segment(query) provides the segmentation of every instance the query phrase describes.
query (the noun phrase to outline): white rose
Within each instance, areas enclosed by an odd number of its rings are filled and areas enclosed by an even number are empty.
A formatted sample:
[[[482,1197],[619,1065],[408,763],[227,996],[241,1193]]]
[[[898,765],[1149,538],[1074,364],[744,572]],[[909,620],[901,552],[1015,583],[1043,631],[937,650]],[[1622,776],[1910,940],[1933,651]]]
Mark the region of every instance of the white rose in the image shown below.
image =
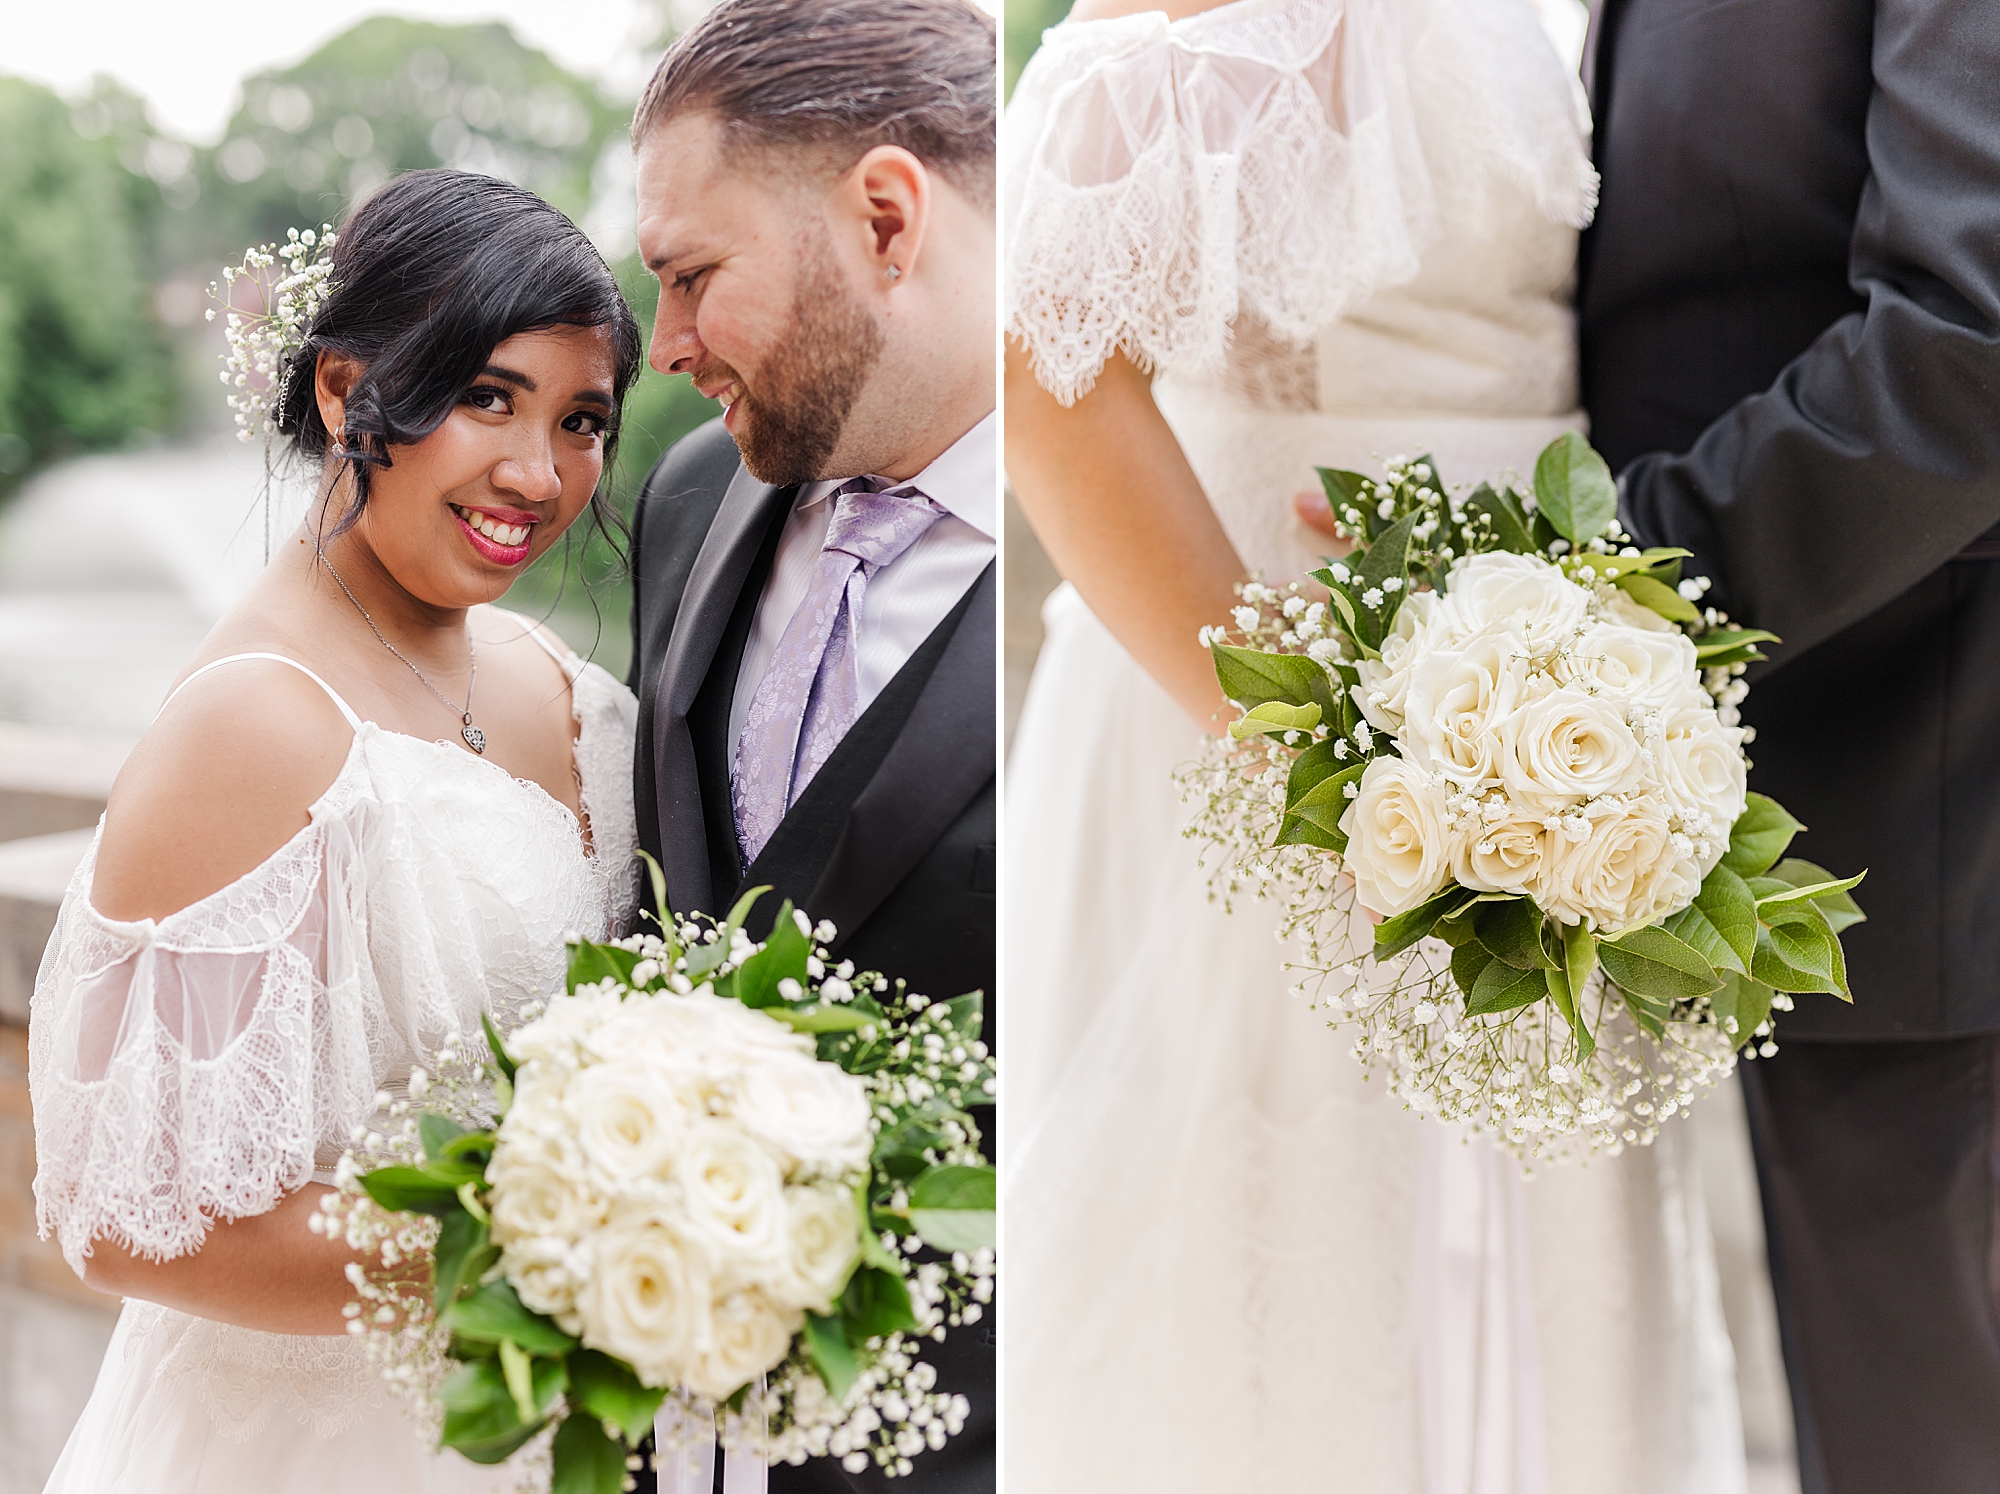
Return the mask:
[[[602,1205],[593,1191],[586,1187],[576,1167],[564,1165],[564,1159],[536,1145],[517,1143],[503,1131],[490,1168],[492,1233],[495,1242],[507,1247],[512,1242],[548,1236],[574,1242],[595,1227],[602,1217]]]
[[[1361,777],[1357,796],[1343,815],[1339,826],[1349,839],[1343,865],[1354,879],[1361,906],[1390,918],[1415,907],[1442,889],[1448,879],[1452,853],[1452,834],[1447,826],[1443,792],[1424,771],[1401,759],[1383,756],[1372,761]]]
[[[1628,592],[1607,583],[1594,588],[1594,609],[1599,616],[1614,623],[1653,633],[1681,633],[1677,625],[1652,609],[1634,600]]]
[[[1546,852],[1547,833],[1540,816],[1503,803],[1495,816],[1481,818],[1463,827],[1454,847],[1453,871],[1456,882],[1480,892],[1523,894],[1531,891],[1540,875]]]
[[[515,1238],[504,1246],[502,1257],[505,1273],[524,1305],[535,1311],[553,1316],[574,1310],[577,1293],[588,1276],[573,1269],[577,1256],[572,1239],[550,1236]]]
[[[782,1259],[785,1245],[786,1219],[783,1177],[777,1159],[765,1145],[733,1123],[707,1123],[691,1129],[676,1168],[681,1181],[688,1227],[710,1245],[719,1270],[734,1280],[769,1268]]]
[[[1393,736],[1403,724],[1403,703],[1413,665],[1424,655],[1430,622],[1435,614],[1437,598],[1430,592],[1412,592],[1405,597],[1390,631],[1381,643],[1379,660],[1360,660],[1355,666],[1360,680],[1352,692],[1356,705],[1373,726]]]
[[[682,1383],[698,1395],[720,1402],[782,1361],[803,1321],[800,1311],[778,1307],[760,1292],[747,1289],[729,1293],[712,1304],[712,1331],[704,1350],[690,1360]]]
[[[642,1180],[664,1180],[671,1172],[673,1156],[689,1122],[674,1091],[672,1076],[657,1064],[642,1057],[592,1065],[573,1078],[565,1090],[566,1108],[574,1123],[577,1142],[589,1166],[612,1187],[623,1187]]]
[[[1439,619],[1438,626],[1448,632],[1455,626],[1467,636],[1503,622],[1518,631],[1537,655],[1563,642],[1585,624],[1591,594],[1565,577],[1558,567],[1532,556],[1492,552],[1467,557],[1455,562],[1447,576],[1447,594],[1440,609],[1450,617]]]
[[[1502,623],[1474,635],[1457,647],[1432,649],[1417,661],[1410,674],[1404,705],[1405,719],[1399,738],[1414,762],[1440,771],[1467,788],[1499,778],[1500,725],[1516,712],[1531,690],[1526,644],[1520,636]]]
[[[861,1223],[852,1191],[836,1185],[823,1184],[787,1188],[789,1260],[775,1293],[784,1305],[824,1313],[843,1289],[861,1252]]]
[[[796,1054],[762,1056],[745,1068],[731,1103],[732,1112],[743,1126],[772,1145],[794,1165],[837,1176],[866,1166],[873,1147],[870,1103],[864,1081],[833,1064]]]
[[[1632,792],[1642,783],[1646,767],[1639,741],[1615,704],[1572,683],[1529,703],[1501,724],[1500,776],[1511,799],[1530,808],[1553,811],[1583,799]]]
[[[1533,893],[1539,906],[1570,924],[1589,918],[1599,933],[1609,936],[1656,921],[1690,902],[1700,885],[1700,869],[1676,848],[1663,807],[1648,797],[1623,805],[1602,801],[1578,812],[1588,823],[1588,833],[1578,839],[1562,828],[1548,835],[1543,870]]]
[[[1746,806],[1747,772],[1741,749],[1742,729],[1721,726],[1712,705],[1705,702],[1670,710],[1662,719],[1662,737],[1655,745],[1656,772],[1669,805],[1682,821],[1682,828],[1699,841],[1695,857],[1704,876],[1727,850],[1729,831]]]
[[[1615,623],[1600,622],[1589,626],[1561,661],[1564,675],[1578,684],[1611,694],[1644,709],[1661,710],[1702,696],[1694,643],[1681,631],[1646,631]]]
[[[595,1240],[592,1271],[576,1300],[585,1343],[629,1362],[643,1383],[653,1387],[682,1383],[692,1362],[713,1342],[711,1277],[703,1249],[664,1211],[654,1207],[618,1211]]]

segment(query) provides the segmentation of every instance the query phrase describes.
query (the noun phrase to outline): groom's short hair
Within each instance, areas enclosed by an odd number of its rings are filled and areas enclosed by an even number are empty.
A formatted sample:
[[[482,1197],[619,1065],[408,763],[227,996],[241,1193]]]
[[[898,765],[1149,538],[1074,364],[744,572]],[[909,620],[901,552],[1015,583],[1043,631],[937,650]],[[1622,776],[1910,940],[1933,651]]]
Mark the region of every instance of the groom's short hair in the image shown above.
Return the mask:
[[[996,36],[993,19],[967,0],[724,0],[668,48],[639,103],[631,133],[636,148],[666,119],[693,113],[711,113],[722,125],[726,150],[741,146],[774,147],[807,158],[814,167],[843,173],[868,150],[882,144],[900,145],[973,200],[991,205],[995,191]]]

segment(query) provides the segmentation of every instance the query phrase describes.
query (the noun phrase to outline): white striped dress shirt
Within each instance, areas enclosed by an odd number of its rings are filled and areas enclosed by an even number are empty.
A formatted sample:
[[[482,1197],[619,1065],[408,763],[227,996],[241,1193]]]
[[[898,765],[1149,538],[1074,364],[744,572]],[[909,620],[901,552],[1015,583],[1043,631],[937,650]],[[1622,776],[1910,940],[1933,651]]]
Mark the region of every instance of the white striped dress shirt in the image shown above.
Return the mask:
[[[946,511],[903,554],[869,578],[857,631],[858,706],[863,713],[996,556],[997,415],[990,413],[909,482]],[[831,518],[830,498],[839,481],[804,484],[787,522],[741,660],[729,720],[730,760],[732,764],[750,704],[788,623],[805,597]]]

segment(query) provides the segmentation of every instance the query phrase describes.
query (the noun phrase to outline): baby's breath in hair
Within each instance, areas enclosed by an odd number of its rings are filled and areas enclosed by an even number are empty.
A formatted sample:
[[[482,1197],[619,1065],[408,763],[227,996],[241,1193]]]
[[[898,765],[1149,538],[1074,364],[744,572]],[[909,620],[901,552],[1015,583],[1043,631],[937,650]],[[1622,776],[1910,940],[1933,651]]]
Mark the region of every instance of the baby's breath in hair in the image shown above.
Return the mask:
[[[239,440],[246,442],[260,436],[268,440],[277,433],[274,412],[283,405],[283,383],[292,373],[289,357],[303,348],[316,313],[334,291],[332,256],[336,236],[330,223],[317,230],[288,229],[284,245],[267,244],[247,249],[240,264],[224,269],[221,286],[211,282],[207,292],[225,313],[226,354],[220,382],[233,390],[227,401],[235,416]],[[239,310],[234,299],[239,282],[255,287],[258,310]],[[218,311],[211,307],[206,319],[214,321]]]

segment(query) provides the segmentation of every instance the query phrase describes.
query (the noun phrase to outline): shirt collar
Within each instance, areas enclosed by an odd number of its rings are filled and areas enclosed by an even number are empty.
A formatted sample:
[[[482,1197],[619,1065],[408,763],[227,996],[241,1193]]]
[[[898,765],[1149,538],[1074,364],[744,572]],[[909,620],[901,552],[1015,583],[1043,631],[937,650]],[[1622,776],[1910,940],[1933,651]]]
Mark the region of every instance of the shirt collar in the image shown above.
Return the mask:
[[[913,486],[989,540],[996,536],[997,412],[990,412],[912,479],[891,486]],[[809,483],[802,487],[794,511],[807,510],[825,501],[845,479]]]

